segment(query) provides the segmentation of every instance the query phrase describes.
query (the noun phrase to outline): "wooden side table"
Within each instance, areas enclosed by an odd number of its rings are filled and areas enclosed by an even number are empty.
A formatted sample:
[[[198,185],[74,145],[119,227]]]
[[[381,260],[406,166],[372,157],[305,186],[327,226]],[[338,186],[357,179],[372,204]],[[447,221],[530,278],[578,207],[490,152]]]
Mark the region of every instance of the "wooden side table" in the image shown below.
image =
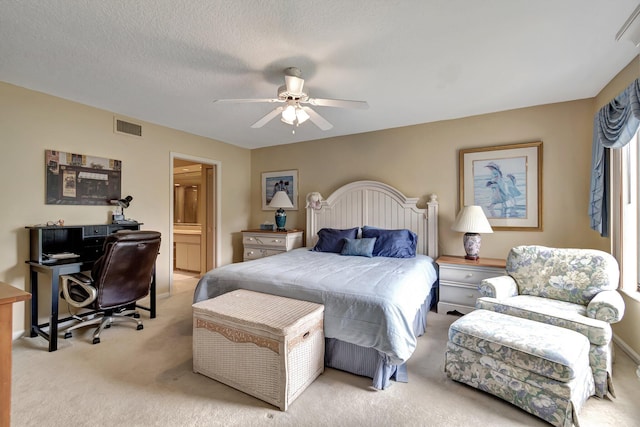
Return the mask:
[[[13,303],[27,300],[31,298],[31,294],[21,290],[0,281],[0,427],[10,427],[11,401],[12,356],[12,307]]]
[[[477,298],[481,296],[478,290],[478,286],[483,279],[505,275],[506,259],[482,258],[478,260],[468,260],[461,256],[451,256],[443,255],[436,260],[439,267],[439,293],[438,312],[450,314],[466,314],[474,310]]]

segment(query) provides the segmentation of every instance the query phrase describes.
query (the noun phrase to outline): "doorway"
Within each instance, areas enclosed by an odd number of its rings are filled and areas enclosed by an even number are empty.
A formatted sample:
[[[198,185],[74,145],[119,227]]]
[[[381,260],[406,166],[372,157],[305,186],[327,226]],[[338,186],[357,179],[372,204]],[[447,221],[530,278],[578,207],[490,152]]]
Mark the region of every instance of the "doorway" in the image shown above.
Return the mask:
[[[219,162],[213,160],[175,153],[171,153],[171,192],[170,239],[172,272],[170,282],[170,293],[192,291],[201,275],[219,265],[219,238],[218,234],[220,217]]]

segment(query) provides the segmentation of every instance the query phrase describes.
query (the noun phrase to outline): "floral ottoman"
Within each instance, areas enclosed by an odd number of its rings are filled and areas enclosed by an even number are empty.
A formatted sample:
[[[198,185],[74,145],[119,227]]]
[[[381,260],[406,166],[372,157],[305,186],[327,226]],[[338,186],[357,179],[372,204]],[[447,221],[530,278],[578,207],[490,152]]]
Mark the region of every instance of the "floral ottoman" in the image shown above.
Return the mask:
[[[448,377],[499,397],[556,426],[569,427],[573,424],[579,425],[577,415],[585,401],[595,393],[595,387],[589,364],[589,341],[584,335],[570,330],[530,320],[485,310],[476,310],[458,319],[450,326],[444,368]]]

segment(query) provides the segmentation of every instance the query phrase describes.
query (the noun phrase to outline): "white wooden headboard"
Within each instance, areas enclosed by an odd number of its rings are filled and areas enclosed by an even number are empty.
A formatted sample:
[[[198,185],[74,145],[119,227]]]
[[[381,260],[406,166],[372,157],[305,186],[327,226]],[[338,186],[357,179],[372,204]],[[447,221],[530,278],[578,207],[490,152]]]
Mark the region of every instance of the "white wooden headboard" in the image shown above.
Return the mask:
[[[409,229],[418,235],[417,253],[429,255],[436,260],[438,253],[438,203],[435,195],[431,195],[426,209],[417,208],[418,198],[407,198],[398,190],[384,183],[373,181],[357,181],[345,185],[338,189],[324,200],[315,204],[308,202],[313,196],[320,197],[318,193],[309,193],[307,197],[307,208],[306,243],[307,247],[313,247],[317,241],[317,232],[323,227],[340,229],[356,227],[361,227],[365,225],[388,229]]]

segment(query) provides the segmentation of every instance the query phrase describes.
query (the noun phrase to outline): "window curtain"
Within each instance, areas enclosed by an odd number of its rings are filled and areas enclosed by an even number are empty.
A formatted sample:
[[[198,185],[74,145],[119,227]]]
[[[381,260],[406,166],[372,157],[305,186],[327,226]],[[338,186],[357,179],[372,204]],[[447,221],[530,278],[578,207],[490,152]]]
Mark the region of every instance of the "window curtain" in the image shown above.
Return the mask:
[[[609,169],[609,149],[615,149],[623,147],[631,140],[640,125],[640,79],[637,79],[609,103],[599,110],[594,119],[593,142],[589,214],[591,222],[591,228],[599,232],[604,238],[609,236],[609,213],[608,209],[610,196]]]

